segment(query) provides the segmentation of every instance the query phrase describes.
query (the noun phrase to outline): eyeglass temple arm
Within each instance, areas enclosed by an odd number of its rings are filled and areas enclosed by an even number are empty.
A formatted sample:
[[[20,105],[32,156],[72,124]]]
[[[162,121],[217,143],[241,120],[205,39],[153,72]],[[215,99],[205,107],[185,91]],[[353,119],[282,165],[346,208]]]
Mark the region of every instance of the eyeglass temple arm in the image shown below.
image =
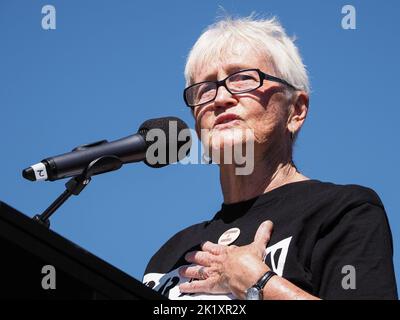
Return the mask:
[[[273,81],[281,83],[286,85],[295,90],[299,90],[298,89],[286,81],[282,79],[275,77],[274,76],[263,73],[262,74],[264,79]]]

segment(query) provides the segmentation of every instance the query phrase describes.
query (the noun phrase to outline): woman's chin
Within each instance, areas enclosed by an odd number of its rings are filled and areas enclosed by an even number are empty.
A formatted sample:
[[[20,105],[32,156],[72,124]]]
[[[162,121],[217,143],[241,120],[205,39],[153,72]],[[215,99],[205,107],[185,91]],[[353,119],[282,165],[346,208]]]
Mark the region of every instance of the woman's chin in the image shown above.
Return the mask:
[[[242,144],[244,141],[244,136],[241,129],[231,128],[226,128],[224,129],[216,129],[212,130],[210,138],[211,145],[213,149],[221,149],[226,148],[233,147],[238,144]]]
[[[242,153],[242,149],[247,149],[246,145],[250,143],[254,143],[254,137],[252,134],[241,128],[226,128],[228,129],[216,130],[212,130],[208,142],[208,149],[211,155],[212,153],[213,157],[225,157],[222,155],[232,155],[236,152]],[[221,163],[216,159],[212,159],[216,163]]]

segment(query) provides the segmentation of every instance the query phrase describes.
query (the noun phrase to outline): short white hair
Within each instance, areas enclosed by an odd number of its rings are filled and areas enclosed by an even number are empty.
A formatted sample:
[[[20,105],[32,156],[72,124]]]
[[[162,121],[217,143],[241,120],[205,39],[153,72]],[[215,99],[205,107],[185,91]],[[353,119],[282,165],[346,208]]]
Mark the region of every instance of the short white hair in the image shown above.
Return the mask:
[[[275,16],[269,19],[254,19],[252,15],[245,18],[235,18],[227,17],[209,26],[201,35],[192,48],[188,56],[185,68],[185,77],[187,86],[193,83],[197,67],[209,64],[217,59],[223,59],[235,46],[240,45],[250,46],[256,53],[266,58],[266,64],[272,68],[273,75],[282,78],[299,89],[309,93],[310,87],[306,68],[302,61],[299,51],[294,42],[296,38],[289,38],[284,29]]]

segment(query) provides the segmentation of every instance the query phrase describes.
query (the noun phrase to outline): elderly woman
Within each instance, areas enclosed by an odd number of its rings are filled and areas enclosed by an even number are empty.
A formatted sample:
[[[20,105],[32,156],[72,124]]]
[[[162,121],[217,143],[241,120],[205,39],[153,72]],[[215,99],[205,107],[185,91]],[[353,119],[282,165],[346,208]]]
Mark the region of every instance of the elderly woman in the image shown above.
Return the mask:
[[[292,152],[295,139],[307,116],[309,100],[309,85],[306,71],[296,46],[276,19],[260,20],[246,19],[226,19],[211,26],[201,35],[189,54],[185,71],[187,86],[184,92],[184,100],[193,112],[197,131],[206,149],[213,151],[248,144],[253,144],[252,155],[246,154],[246,159],[254,162],[250,174],[237,174],[238,163],[215,159],[220,168],[220,178],[224,201],[220,210],[212,219],[192,226],[176,234],[153,256],[146,269],[143,282],[171,299],[394,299],[397,295],[392,259],[393,252],[391,234],[383,204],[373,190],[355,185],[338,185],[311,179],[300,173],[292,161]],[[252,135],[242,134],[250,129]]]

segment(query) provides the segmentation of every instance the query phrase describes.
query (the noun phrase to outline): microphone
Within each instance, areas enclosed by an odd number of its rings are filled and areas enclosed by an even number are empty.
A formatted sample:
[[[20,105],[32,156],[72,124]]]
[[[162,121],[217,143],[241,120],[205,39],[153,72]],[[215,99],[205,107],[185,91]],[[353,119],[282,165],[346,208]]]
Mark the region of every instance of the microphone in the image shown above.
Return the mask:
[[[104,140],[80,146],[67,153],[47,158],[23,170],[22,174],[24,178],[33,181],[47,180],[51,181],[79,175],[88,167],[91,162],[104,156],[115,157],[120,160],[122,164],[144,161],[149,166],[155,168],[159,168],[181,160],[189,154],[191,143],[190,131],[186,123],[182,120],[176,117],[164,117],[162,118],[150,119],[144,122],[140,127],[137,133],[115,141],[110,142]],[[106,171],[101,171],[95,174],[101,173]]]

